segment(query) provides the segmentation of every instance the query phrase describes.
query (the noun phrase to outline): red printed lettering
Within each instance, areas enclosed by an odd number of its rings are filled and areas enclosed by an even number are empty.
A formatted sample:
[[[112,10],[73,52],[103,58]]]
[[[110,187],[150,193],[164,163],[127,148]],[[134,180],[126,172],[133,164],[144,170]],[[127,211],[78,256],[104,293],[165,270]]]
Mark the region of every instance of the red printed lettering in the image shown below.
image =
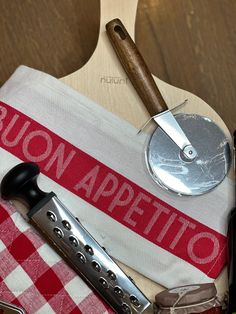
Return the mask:
[[[110,217],[152,243],[196,267],[212,278],[216,278],[226,263],[226,237],[163,201],[156,195],[150,193],[127,178],[70,143],[42,125],[8,105],[0,102],[0,135],[1,147],[18,158],[25,161],[33,161],[38,163],[42,172],[51,179],[95,207]]]
[[[201,233],[194,235],[190,240],[187,248],[189,256],[195,263],[200,264],[204,264],[212,262],[218,255],[220,250],[219,240],[216,237],[216,236],[211,233],[207,232],[201,232]],[[195,246],[198,241],[202,240],[204,239],[208,239],[213,246],[211,250],[210,254],[204,257],[199,257],[194,251]],[[208,246],[209,248],[209,241],[207,246],[206,241],[202,241],[204,244],[205,248],[205,252]]]
[[[188,228],[195,229],[196,225],[192,223],[188,220],[182,217],[180,217],[179,216],[178,221],[182,223],[182,225],[175,237],[171,244],[170,243],[170,248],[173,250],[180,240],[181,238],[184,234],[187,229]]]
[[[159,203],[160,202],[155,201],[154,200],[153,205],[157,208],[149,222],[144,231],[144,234],[148,235],[151,231],[154,225],[155,225],[162,213],[169,214],[170,212],[171,211],[164,206]]]
[[[30,124],[29,120],[25,122],[20,130],[17,131],[19,132],[14,132],[15,138],[12,140],[11,141],[7,139],[7,137],[13,128],[15,128],[15,124],[18,119],[19,119],[19,115],[15,114],[12,119],[8,125],[4,130],[2,134],[2,141],[6,146],[11,147],[16,146],[19,142],[28,128]]]
[[[141,201],[146,201],[144,202],[150,203],[151,202],[151,198],[141,192],[140,192],[137,197],[134,201],[130,208],[127,212],[124,218],[124,222],[125,221],[129,224],[134,227],[136,226],[137,222],[133,220],[131,216],[135,213],[136,213],[140,216],[142,216],[144,212],[145,211],[138,206]]]
[[[101,184],[94,196],[93,199],[94,203],[95,201],[96,203],[101,196],[105,196],[105,197],[113,195],[116,190],[118,186],[118,181],[116,177],[113,174],[109,173],[108,173],[104,180]]]
[[[97,164],[92,170],[88,172],[84,178],[78,183],[77,182],[76,186],[73,188],[77,191],[81,189],[84,189],[86,192],[86,198],[88,198],[90,197],[94,186],[96,181],[97,176],[99,172],[100,167]]]
[[[56,178],[59,179],[62,175],[70,163],[73,157],[75,156],[76,152],[75,150],[71,150],[69,154],[65,160],[65,145],[64,143],[60,143],[47,164],[44,169],[46,170],[44,171],[49,171],[55,161],[57,160],[56,173]]]
[[[177,216],[177,214],[176,213],[172,213],[165,225],[164,227],[159,234],[156,240],[160,243],[166,235],[169,230],[171,226],[175,220]]]
[[[50,154],[52,150],[52,140],[48,133],[44,131],[38,130],[36,131],[31,132],[25,137],[22,148],[24,156],[29,160],[33,161],[34,162],[39,162],[45,160]],[[36,151],[37,154],[36,155],[32,155],[30,152],[30,143],[32,146],[32,142],[35,141],[35,143],[37,143],[39,139],[37,138],[40,137],[44,139],[46,144],[46,147],[44,151],[42,152],[41,153],[39,149],[39,155]]]
[[[134,195],[134,191],[130,185],[125,182],[126,183],[123,183],[121,187],[118,191],[114,198],[108,207],[108,211],[111,212],[112,212],[115,207],[123,207],[128,205],[132,199]],[[126,194],[126,198],[125,196]]]
[[[3,126],[3,121],[5,118],[7,114],[7,109],[5,107],[1,106],[0,107],[0,132],[2,130]]]

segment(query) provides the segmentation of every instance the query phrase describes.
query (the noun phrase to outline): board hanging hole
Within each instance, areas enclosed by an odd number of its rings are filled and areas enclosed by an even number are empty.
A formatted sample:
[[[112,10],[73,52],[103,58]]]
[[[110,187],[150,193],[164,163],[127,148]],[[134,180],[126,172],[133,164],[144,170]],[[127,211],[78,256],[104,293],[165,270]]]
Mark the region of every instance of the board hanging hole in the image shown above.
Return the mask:
[[[120,26],[118,25],[117,24],[114,28],[114,31],[119,35],[120,39],[124,40],[126,37],[125,33],[124,32]]]

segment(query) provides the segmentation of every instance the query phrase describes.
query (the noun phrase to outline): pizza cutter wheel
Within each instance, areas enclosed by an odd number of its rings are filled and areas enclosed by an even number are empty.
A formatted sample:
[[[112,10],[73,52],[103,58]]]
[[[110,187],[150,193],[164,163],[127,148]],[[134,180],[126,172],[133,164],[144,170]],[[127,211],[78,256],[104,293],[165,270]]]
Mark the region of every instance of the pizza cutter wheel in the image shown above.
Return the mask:
[[[219,127],[209,118],[194,114],[179,114],[174,116],[168,108],[149,70],[137,48],[121,21],[115,18],[106,25],[108,36],[128,76],[143,102],[149,113],[158,126],[150,137],[145,153],[147,167],[153,179],[164,188],[175,192],[182,195],[201,195],[211,190],[223,181],[230,167],[231,161],[231,155],[230,146],[225,135]]]
[[[176,145],[165,133],[160,127],[157,127],[150,138],[145,152],[146,162],[150,173],[153,179],[163,187],[183,195],[201,195],[211,190],[219,184],[225,178],[231,163],[231,155],[230,146],[222,130],[209,118],[193,114],[178,114],[175,117],[197,152],[197,157],[192,161],[188,161]]]

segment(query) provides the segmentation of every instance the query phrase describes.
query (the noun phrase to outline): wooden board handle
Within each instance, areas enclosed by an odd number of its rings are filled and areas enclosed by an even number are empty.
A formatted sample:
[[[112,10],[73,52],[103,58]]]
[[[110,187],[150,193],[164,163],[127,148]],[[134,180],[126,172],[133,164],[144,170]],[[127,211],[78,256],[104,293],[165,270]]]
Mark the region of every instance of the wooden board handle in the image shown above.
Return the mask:
[[[143,102],[147,109],[150,115],[153,116],[168,109],[168,108],[153,78],[144,60],[130,36],[122,23],[119,19],[114,19],[106,24],[106,30],[109,38],[119,59],[125,70],[129,78]]]

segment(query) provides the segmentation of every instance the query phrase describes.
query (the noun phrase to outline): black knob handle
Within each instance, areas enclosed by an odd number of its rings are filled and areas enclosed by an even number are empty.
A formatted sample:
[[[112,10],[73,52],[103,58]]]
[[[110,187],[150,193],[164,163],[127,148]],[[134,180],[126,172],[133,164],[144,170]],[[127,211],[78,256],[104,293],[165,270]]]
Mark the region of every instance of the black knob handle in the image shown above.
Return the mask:
[[[1,192],[2,198],[9,200],[10,199],[18,199],[23,202],[27,204],[29,208],[33,207],[47,195],[50,194],[44,192],[40,190],[37,184],[37,178],[40,172],[38,165],[34,163],[29,162],[27,163],[23,163],[19,164],[13,168],[6,174],[2,180],[1,185]]]

